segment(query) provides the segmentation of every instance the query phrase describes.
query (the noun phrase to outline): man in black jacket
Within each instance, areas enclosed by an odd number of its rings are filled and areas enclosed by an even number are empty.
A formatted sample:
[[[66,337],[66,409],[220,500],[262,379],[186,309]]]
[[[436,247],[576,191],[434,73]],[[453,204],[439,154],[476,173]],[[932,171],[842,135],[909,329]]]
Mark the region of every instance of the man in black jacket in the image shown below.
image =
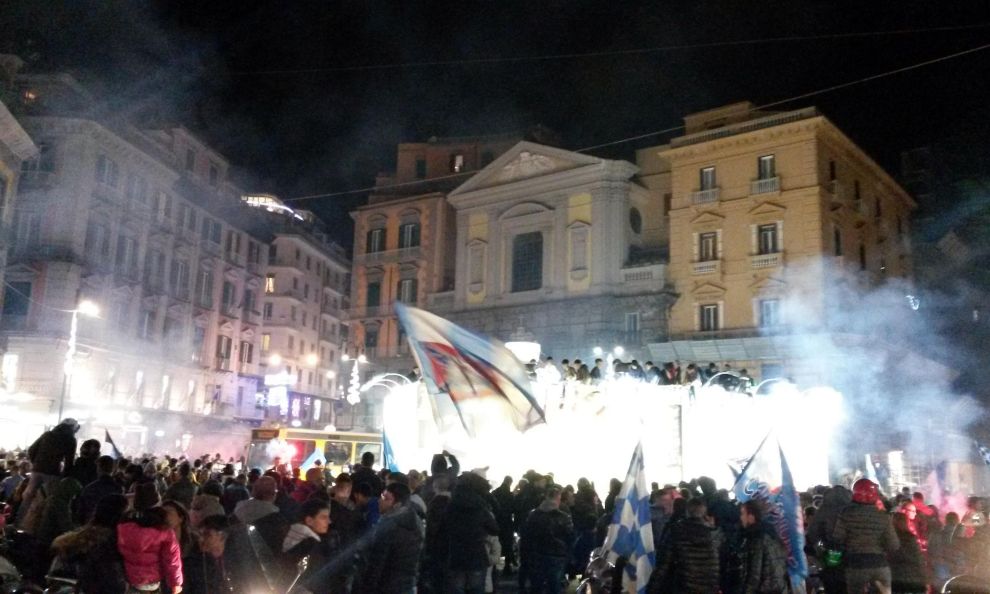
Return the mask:
[[[366,555],[367,562],[356,592],[363,594],[412,594],[416,588],[418,563],[423,544],[423,524],[417,513],[409,505],[410,492],[408,486],[400,483],[391,483],[383,493],[380,505],[382,518],[374,530]]]
[[[366,452],[362,455],[360,464],[354,470],[351,477],[354,485],[365,483],[371,487],[373,497],[380,497],[383,491],[384,487],[383,481],[373,469],[375,461],[375,455],[371,452]]]
[[[114,470],[115,462],[110,456],[101,456],[97,461],[97,478],[85,486],[80,495],[74,502],[75,509],[74,518],[77,524],[81,525],[88,522],[99,502],[104,496],[114,494],[123,494],[123,489],[114,479],[112,475]]]
[[[716,594],[719,590],[719,558],[715,532],[708,519],[706,506],[702,498],[694,498],[688,502],[686,518],[671,527],[669,537],[665,540],[657,554],[657,566],[650,578],[648,589],[649,594],[662,594],[668,592],[676,592],[680,594]]]
[[[763,522],[764,508],[758,500],[749,500],[740,505],[741,543],[741,576],[742,594],[782,594],[787,591],[787,554],[772,527]]]
[[[447,563],[448,591],[470,594],[484,594],[487,570],[490,565],[487,546],[487,537],[498,535],[498,525],[486,500],[489,495],[487,481],[474,473],[467,473],[460,478],[453,491],[447,510]]]
[[[533,586],[533,594],[560,594],[565,572],[575,540],[574,529],[570,515],[560,509],[561,494],[562,490],[558,484],[548,487],[544,501],[529,514],[521,530],[521,553]]]
[[[57,426],[41,435],[28,449],[28,457],[32,464],[32,472],[30,476],[30,482],[24,492],[21,505],[18,511],[18,524],[22,523],[30,508],[36,492],[45,484],[66,475],[73,465],[77,446],[75,435],[79,429],[79,424],[75,419],[65,418]]]

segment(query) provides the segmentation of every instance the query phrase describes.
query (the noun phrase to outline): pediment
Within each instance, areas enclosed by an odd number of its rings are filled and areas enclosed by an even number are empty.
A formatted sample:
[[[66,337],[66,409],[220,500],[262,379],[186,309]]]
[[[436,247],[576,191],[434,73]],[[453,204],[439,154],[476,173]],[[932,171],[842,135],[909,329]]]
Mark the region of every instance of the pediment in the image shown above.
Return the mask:
[[[503,185],[547,175],[576,169],[587,166],[599,165],[605,161],[600,158],[522,140],[501,156],[485,167],[452,192],[449,196],[456,197],[477,190]]]
[[[542,214],[552,212],[553,208],[543,203],[534,201],[528,201],[519,203],[513,205],[507,209],[499,216],[499,220],[527,217],[536,214]]]
[[[233,332],[233,324],[228,320],[222,320],[219,325],[219,330],[222,332],[229,333]]]
[[[725,287],[709,282],[704,282],[694,287],[691,292],[694,296],[703,295],[723,295],[726,291]]]
[[[241,338],[248,341],[252,340],[255,336],[255,332],[253,328],[249,327],[244,327],[241,331]]]
[[[786,207],[778,203],[770,201],[766,201],[759,204],[749,210],[748,214],[751,216],[755,216],[777,214],[783,213],[787,210]]]
[[[778,278],[770,276],[756,278],[750,285],[751,292],[763,292],[782,291],[787,288],[787,283],[784,281]]]
[[[713,211],[704,211],[693,218],[690,222],[692,224],[720,224],[725,220],[725,216]]]
[[[168,315],[179,317],[188,314],[189,310],[189,305],[182,303],[172,303],[168,308]]]

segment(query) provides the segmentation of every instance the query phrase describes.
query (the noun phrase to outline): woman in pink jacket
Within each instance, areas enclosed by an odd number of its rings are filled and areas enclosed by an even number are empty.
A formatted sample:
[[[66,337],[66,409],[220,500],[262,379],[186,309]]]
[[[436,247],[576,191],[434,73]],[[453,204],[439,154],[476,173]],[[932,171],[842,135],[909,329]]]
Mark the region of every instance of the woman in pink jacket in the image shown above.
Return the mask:
[[[141,483],[135,489],[133,509],[117,527],[117,543],[124,562],[125,575],[129,585],[127,594],[161,594],[167,585],[173,594],[181,594],[183,579],[180,547],[173,530],[168,526],[166,513],[159,505],[159,498],[156,485],[152,483]]]

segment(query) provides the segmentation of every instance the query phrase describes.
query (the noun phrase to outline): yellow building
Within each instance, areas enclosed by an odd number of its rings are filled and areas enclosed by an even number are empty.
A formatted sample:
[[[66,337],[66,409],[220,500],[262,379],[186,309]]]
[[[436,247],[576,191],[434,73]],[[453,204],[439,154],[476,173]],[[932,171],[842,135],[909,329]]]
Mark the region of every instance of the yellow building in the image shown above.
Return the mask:
[[[829,329],[828,289],[843,284],[860,289],[881,285],[887,277],[910,277],[911,269],[908,223],[915,202],[888,174],[814,107],[785,112],[761,112],[746,102],[685,116],[685,135],[672,140],[670,144],[641,151],[638,158],[645,184],[661,198],[669,193],[670,257],[668,273],[678,297],[671,311],[669,342],[650,345],[654,360],[690,362],[729,362],[735,367],[746,367],[756,377],[797,371],[784,342],[773,337],[794,332],[815,332]]]

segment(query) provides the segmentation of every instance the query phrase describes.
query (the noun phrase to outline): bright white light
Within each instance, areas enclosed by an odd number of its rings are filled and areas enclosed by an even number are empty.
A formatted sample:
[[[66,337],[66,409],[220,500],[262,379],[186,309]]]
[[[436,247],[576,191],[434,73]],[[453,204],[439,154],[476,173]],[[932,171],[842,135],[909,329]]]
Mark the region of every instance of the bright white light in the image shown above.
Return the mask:
[[[277,366],[282,364],[282,357],[278,353],[274,353],[269,356],[268,361],[269,365]]]
[[[357,359],[359,363],[367,363],[367,358],[364,356],[366,355],[361,354]]]
[[[155,431],[154,435],[159,438],[164,437],[165,433],[164,430],[163,430],[160,429]]]
[[[80,314],[92,317],[98,316],[100,310],[97,304],[88,300],[84,300],[78,303],[76,311]]]
[[[345,353],[341,355],[341,361],[348,362],[346,361],[350,361],[350,357],[349,354]]]
[[[332,370],[330,370],[326,372],[326,377],[329,379],[334,379],[336,376],[336,372]]]
[[[593,348],[593,352],[594,356],[598,357],[602,356],[604,352],[602,348],[602,347],[597,346]]]
[[[315,353],[310,353],[306,356],[305,361],[307,365],[313,366],[317,365],[319,361],[319,356]]]
[[[327,424],[323,429],[324,432],[333,433],[337,431],[336,427],[332,424]]]
[[[291,422],[291,426],[296,428],[301,427],[302,423],[299,419],[293,419]]]
[[[623,347],[621,346],[616,346],[613,350],[614,355],[617,357],[621,357],[624,353],[625,352]]]
[[[505,346],[520,362],[527,363],[532,360],[538,360],[541,349],[541,344],[533,342],[513,341],[505,343]]]

